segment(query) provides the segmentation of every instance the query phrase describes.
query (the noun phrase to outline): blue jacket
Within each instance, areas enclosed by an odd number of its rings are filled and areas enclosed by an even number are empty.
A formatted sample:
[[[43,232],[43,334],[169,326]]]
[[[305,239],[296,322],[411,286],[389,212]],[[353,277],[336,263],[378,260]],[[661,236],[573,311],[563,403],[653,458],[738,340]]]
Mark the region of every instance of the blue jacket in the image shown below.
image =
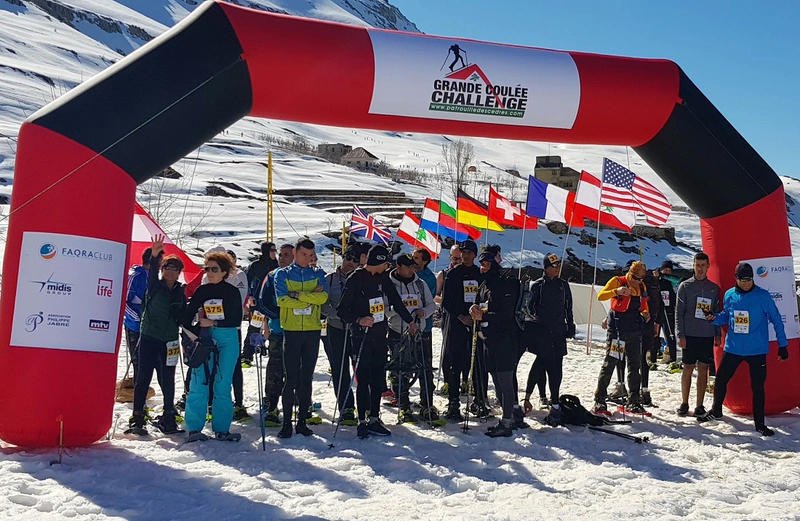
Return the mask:
[[[128,276],[128,286],[125,309],[124,322],[124,327],[135,332],[140,332],[141,310],[141,306],[147,289],[148,281],[148,272],[143,266],[137,265],[133,265],[129,271]]]
[[[746,293],[735,287],[730,289],[725,293],[722,312],[717,315],[712,324],[720,326],[728,325],[724,349],[725,352],[742,356],[769,354],[769,337],[768,322],[772,323],[776,333],[777,342],[780,347],[788,345],[781,316],[768,291],[755,285],[752,290]],[[736,332],[737,316],[740,330],[745,330],[749,332]]]
[[[266,276],[256,297],[256,309],[268,318],[268,325],[270,333],[274,335],[283,335],[283,330],[280,324],[280,309],[277,304],[274,281],[276,269],[274,269]]]
[[[430,269],[426,267],[425,269],[417,273],[418,277],[424,281],[430,290],[432,295],[436,295],[437,285],[436,277]],[[425,323],[424,332],[428,332],[432,331],[433,325],[433,317],[427,318]]]

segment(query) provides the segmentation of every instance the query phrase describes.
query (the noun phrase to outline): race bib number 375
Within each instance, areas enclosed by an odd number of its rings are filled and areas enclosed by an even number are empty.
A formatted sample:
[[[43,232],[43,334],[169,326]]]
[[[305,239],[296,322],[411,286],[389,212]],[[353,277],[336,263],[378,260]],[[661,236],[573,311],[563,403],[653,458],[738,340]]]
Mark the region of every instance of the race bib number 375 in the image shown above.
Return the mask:
[[[210,299],[205,301],[203,307],[206,317],[211,320],[224,320],[225,318],[223,303],[222,299]]]

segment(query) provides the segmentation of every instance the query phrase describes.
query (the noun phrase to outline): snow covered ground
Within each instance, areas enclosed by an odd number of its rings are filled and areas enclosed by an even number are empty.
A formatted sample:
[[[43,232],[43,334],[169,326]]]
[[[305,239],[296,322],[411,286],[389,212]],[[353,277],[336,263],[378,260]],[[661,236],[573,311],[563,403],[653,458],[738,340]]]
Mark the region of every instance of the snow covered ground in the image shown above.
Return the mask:
[[[679,376],[660,371],[651,375],[651,392],[659,406],[649,419],[634,418],[632,424],[609,428],[650,438],[650,443],[639,444],[582,427],[552,428],[538,422],[546,412],[535,410],[529,428],[508,439],[490,439],[482,434],[488,425],[475,422],[467,435],[454,423],[436,431],[417,426],[393,426],[395,410],[384,408],[381,415],[393,432],[389,438],[356,439],[353,426],[341,428],[331,450],[334,401],[326,357],[321,353],[316,369],[313,399],[322,403],[323,424],[315,427],[315,436],[278,440],[275,429],[269,429],[264,453],[261,449],[260,430],[254,422],[231,428],[244,434],[239,445],[212,441],[181,446],[182,438],[151,435],[150,439],[127,439],[122,433],[131,407],[117,403],[118,425],[114,438],[87,448],[69,450],[61,465],[49,466],[55,451],[24,451],[5,447],[0,455],[0,511],[5,519],[152,520],[242,519],[367,520],[403,519],[498,520],[652,519],[787,520],[800,517],[800,470],[798,448],[800,421],[797,411],[767,418],[777,432],[771,440],[755,436],[750,418],[734,416],[712,425],[698,425],[693,418],[677,417]],[[583,344],[571,344],[562,390],[590,403],[602,357],[598,346],[587,356]],[[245,402],[253,413],[257,400],[256,369],[245,370]],[[533,356],[525,355],[519,372],[523,385]],[[160,392],[148,403],[159,409]],[[119,373],[125,373],[125,355],[120,356]],[[436,397],[439,408],[445,399]]]

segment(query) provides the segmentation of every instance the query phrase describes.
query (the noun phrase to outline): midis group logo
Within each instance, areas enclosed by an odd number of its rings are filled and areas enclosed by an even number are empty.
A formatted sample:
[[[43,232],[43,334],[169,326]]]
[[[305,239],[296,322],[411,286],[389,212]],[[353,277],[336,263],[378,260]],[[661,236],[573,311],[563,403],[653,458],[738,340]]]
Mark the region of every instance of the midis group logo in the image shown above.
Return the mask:
[[[69,296],[72,292],[72,284],[65,282],[53,281],[54,273],[52,273],[46,281],[30,281],[32,284],[40,284],[39,293],[45,292],[49,295],[54,295]]]
[[[483,71],[479,65],[469,63],[467,51],[455,44],[450,47],[441,69],[447,64],[452,53],[453,59],[449,66],[450,73],[446,74],[443,79],[434,79],[429,110],[436,111],[464,113],[519,118],[524,117],[528,102],[528,88],[519,86],[494,85]]]

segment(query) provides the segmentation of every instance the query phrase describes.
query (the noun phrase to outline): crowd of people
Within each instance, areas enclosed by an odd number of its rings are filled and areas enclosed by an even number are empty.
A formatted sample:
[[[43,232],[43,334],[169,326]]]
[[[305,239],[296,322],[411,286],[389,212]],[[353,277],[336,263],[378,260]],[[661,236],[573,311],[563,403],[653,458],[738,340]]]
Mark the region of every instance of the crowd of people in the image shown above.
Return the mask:
[[[180,433],[183,419],[188,443],[209,439],[203,431],[209,420],[216,440],[240,441],[240,433],[230,433],[231,422],[252,419],[244,405],[243,370],[255,367],[259,374],[259,422],[278,429],[277,438],[314,434],[309,425],[321,422],[312,404],[312,385],[321,342],[329,363],[336,405],[331,418],[340,425],[355,426],[358,438],[392,434],[381,419],[382,397],[398,408],[397,421],[435,425],[494,416],[488,392],[491,377],[499,407],[500,421],[486,430],[487,437],[508,437],[527,427],[526,418],[533,410],[532,394],[538,388],[540,405],[549,410],[543,421],[552,426],[562,425],[561,386],[568,340],[576,335],[570,284],[561,277],[561,260],[555,253],[544,256],[541,278],[521,281],[517,270],[503,268],[501,249],[493,244],[482,249],[470,239],[450,248],[450,264],[436,275],[430,268],[431,254],[422,247],[393,257],[384,245],[351,244],[343,252],[340,265],[330,274],[318,267],[314,243],[306,237],[293,244],[262,243],[261,256],[244,271],[237,269],[235,253],[218,246],[206,253],[202,275],[184,285],[179,279],[184,266],[178,257],[164,254],[164,236],[155,236],[140,265],[130,270],[124,327],[134,375],[134,403],[127,433],[146,435],[148,422],[165,434]],[[596,297],[611,304],[605,321],[606,350],[599,373],[592,413],[609,416],[608,400],[630,414],[646,414],[650,405],[649,378],[665,339],[663,362],[682,372],[680,416],[687,416],[693,371],[698,370],[694,416],[700,423],[720,418],[728,382],[741,362],[748,362],[752,385],[755,429],[765,437],[774,434],[764,423],[764,386],[769,345],[767,323],[776,329],[780,359],[788,358],[787,343],[779,313],[768,292],[754,285],[752,267],[743,263],[736,267],[736,286],[725,293],[707,278],[709,256],[699,252],[693,259],[693,275],[680,281],[670,260],[651,271],[640,261],[630,261],[624,275],[611,278]],[[721,344],[721,325],[729,327],[717,375],[713,406],[708,412],[703,405],[709,374],[715,370],[714,347]],[[151,419],[145,404],[154,371],[164,399],[162,415]],[[438,366],[443,385],[436,385],[432,335],[435,315],[441,325],[443,342]],[[524,353],[534,353],[521,404],[517,372]],[[188,364],[183,396],[175,402],[175,371],[182,359]],[[435,392],[447,399],[442,416],[434,403]],[[412,405],[409,390],[416,382],[420,401]],[[607,393],[615,374],[618,381],[612,394]],[[242,320],[249,321],[243,336]]]

